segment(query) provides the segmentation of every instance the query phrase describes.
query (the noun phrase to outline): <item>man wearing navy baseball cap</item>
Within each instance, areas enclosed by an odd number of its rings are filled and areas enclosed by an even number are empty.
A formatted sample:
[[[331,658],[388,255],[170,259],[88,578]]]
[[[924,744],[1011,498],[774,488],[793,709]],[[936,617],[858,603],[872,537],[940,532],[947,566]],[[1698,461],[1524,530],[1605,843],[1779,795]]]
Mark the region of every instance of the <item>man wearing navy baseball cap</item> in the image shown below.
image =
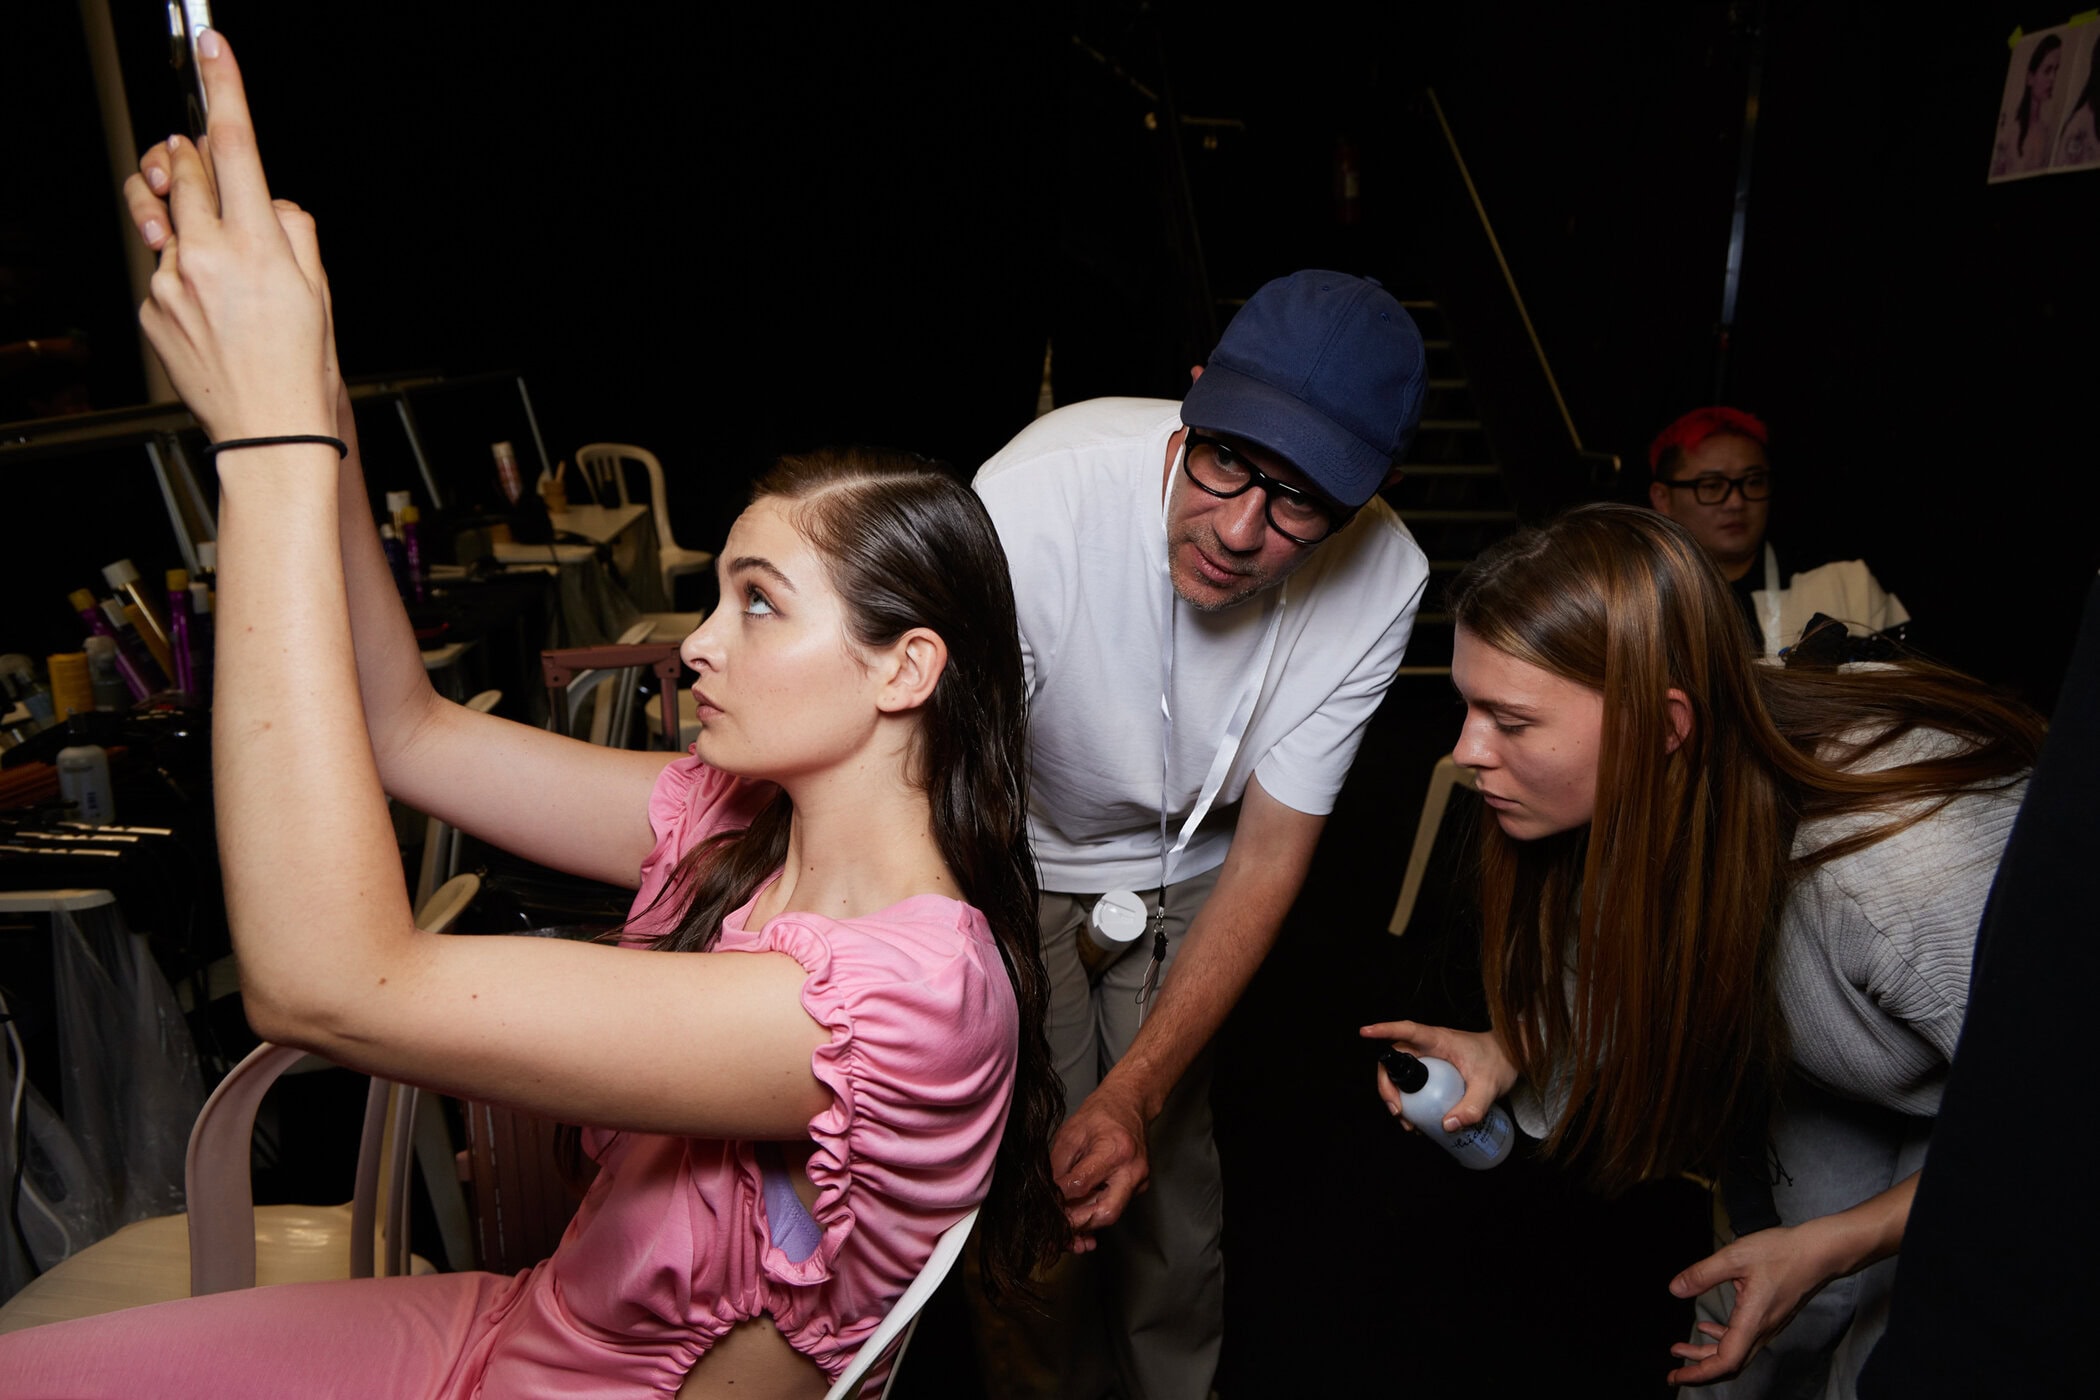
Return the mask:
[[[1212,1384],[1222,1334],[1221,1186],[1209,1112],[1209,1042],[1273,943],[1370,717],[1399,666],[1429,571],[1423,554],[1376,490],[1393,480],[1419,420],[1426,382],[1423,341],[1405,309],[1373,280],[1309,270],[1268,283],[1239,311],[1183,400],[1091,400],[1044,415],[983,466],[975,481],[1009,556],[1029,677],[1031,834],[1042,875],[1041,941],[1053,985],[1049,1031],[1069,1106],[1051,1158],[1082,1259],[1048,1282],[1054,1314],[1034,1360],[1064,1395],[1203,1399]]]

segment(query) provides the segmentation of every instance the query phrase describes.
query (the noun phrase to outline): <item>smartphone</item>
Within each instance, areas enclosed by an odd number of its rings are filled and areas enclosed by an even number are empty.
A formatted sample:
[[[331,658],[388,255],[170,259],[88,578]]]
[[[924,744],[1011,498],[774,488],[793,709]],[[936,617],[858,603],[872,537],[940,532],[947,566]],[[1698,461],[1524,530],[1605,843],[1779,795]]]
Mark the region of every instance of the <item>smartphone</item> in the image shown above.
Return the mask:
[[[170,64],[182,88],[189,135],[194,139],[205,136],[208,106],[196,52],[197,39],[203,30],[213,27],[209,0],[167,0],[170,41]]]

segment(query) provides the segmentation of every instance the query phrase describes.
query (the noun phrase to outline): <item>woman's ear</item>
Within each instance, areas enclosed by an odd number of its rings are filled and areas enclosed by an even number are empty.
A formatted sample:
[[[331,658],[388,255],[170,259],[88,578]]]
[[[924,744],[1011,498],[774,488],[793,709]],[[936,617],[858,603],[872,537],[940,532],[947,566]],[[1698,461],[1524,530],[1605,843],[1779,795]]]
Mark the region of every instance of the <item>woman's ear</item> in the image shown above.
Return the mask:
[[[1679,749],[1690,735],[1692,727],[1692,709],[1685,691],[1672,687],[1666,693],[1666,717],[1669,730],[1665,747],[1666,754],[1673,754]]]
[[[878,708],[886,713],[899,713],[922,707],[930,697],[945,668],[948,654],[945,642],[937,633],[925,628],[915,628],[908,631],[887,649],[888,674],[878,696]]]

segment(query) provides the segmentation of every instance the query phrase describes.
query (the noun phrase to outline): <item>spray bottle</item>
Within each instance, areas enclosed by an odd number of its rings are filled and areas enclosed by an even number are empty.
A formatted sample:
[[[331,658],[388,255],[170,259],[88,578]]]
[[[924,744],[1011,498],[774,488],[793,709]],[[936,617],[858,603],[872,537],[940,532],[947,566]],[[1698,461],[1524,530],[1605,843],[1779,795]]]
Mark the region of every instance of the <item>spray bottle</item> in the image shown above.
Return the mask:
[[[1497,1103],[1479,1123],[1454,1133],[1443,1130],[1443,1120],[1465,1095],[1465,1082],[1447,1060],[1418,1056],[1390,1047],[1380,1055],[1380,1064],[1401,1095],[1401,1114],[1407,1121],[1469,1169],[1485,1170],[1505,1161],[1514,1144],[1515,1128],[1506,1110]]]

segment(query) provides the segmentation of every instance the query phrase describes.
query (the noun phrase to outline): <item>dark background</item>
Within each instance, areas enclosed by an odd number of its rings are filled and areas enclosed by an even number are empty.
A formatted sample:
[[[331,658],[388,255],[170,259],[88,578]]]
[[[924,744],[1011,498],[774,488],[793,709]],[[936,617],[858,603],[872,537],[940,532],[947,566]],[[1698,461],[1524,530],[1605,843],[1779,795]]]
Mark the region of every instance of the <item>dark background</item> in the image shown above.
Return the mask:
[[[844,439],[905,445],[972,467],[1027,420],[1053,333],[1059,396],[1177,392],[1205,336],[1186,306],[1167,161],[1143,124],[1171,95],[1183,115],[1244,123],[1191,130],[1183,149],[1214,293],[1232,299],[1294,265],[1338,264],[1423,295],[1435,278],[1409,240],[1411,182],[1400,137],[1421,84],[1437,86],[1586,445],[1620,453],[1635,470],[1656,426],[1709,397],[1754,4],[1294,6],[1233,14],[1185,4],[1080,3],[889,15],[861,7],[729,7],[291,6],[220,0],[219,20],[244,58],[272,184],[319,215],[349,372],[524,370],[555,456],[600,437],[650,444],[667,462],[680,541],[701,548],[720,539],[752,473],[778,451]],[[2100,558],[2088,520],[2095,458],[2083,423],[2095,322],[2094,177],[2072,175],[1986,188],[1983,178],[2011,29],[2062,20],[1993,2],[1936,25],[1894,5],[1773,0],[1729,398],[1772,423],[1787,539],[1867,557],[1950,659],[2049,699],[2062,666],[2082,582]],[[23,6],[4,61],[18,168],[0,205],[0,343],[79,329],[92,350],[69,393],[17,376],[0,383],[0,420],[61,403],[116,407],[141,393],[115,208],[74,7]],[[139,95],[151,88],[160,5],[114,0]],[[1336,223],[1335,151],[1346,138],[1362,166],[1361,222]],[[135,95],[140,140],[156,122]]]
[[[1269,7],[1076,3],[882,15],[869,8],[299,6],[220,0],[218,18],[244,62],[272,186],[319,216],[347,372],[523,370],[555,456],[601,438],[648,444],[665,460],[679,541],[717,545],[754,474],[777,452],[843,439],[911,446],[971,469],[1029,419],[1050,340],[1060,401],[1109,392],[1176,396],[1209,341],[1172,151],[1146,125],[1191,116],[1180,150],[1211,290],[1227,301],[1298,265],[1376,274],[1404,297],[1434,293],[1436,252],[1415,235],[1429,182],[1413,167],[1420,88],[1436,86],[1585,444],[1626,459],[1621,495],[1643,499],[1645,444],[1662,422],[1714,395],[1714,351],[1754,21],[1764,17],[1765,62],[1740,304],[1725,396],[1770,422],[1779,483],[1773,528],[1802,551],[1864,556],[1919,620],[1929,649],[2049,705],[2095,565],[2092,398],[2098,176],[1984,184],[2010,31],[2064,19],[1992,0],[1935,23],[1913,7],[1806,0]],[[1550,1375],[1619,1378],[1610,1394],[1655,1384],[1676,1323],[1661,1288],[1703,1236],[1700,1208],[1668,1190],[1603,1207],[1527,1163],[1476,1179],[1384,1131],[1349,1036],[1358,1020],[1462,1008],[1466,950],[1383,935],[1414,810],[1387,786],[1421,727],[1390,705],[1374,724],[1299,911],[1222,1043],[1219,1111],[1229,1179],[1232,1325],[1221,1390],[1247,1392],[1355,1370],[1504,1394]],[[58,4],[20,7],[1,64],[17,169],[0,200],[0,344],[77,329],[91,353],[66,380],[0,379],[0,418],[135,402],[142,390],[112,194],[76,11]],[[0,651],[71,646],[71,554],[170,553],[152,486],[131,460],[0,467]],[[148,89],[159,0],[111,0]],[[1335,190],[1345,148],[1362,169],[1353,223]]]

